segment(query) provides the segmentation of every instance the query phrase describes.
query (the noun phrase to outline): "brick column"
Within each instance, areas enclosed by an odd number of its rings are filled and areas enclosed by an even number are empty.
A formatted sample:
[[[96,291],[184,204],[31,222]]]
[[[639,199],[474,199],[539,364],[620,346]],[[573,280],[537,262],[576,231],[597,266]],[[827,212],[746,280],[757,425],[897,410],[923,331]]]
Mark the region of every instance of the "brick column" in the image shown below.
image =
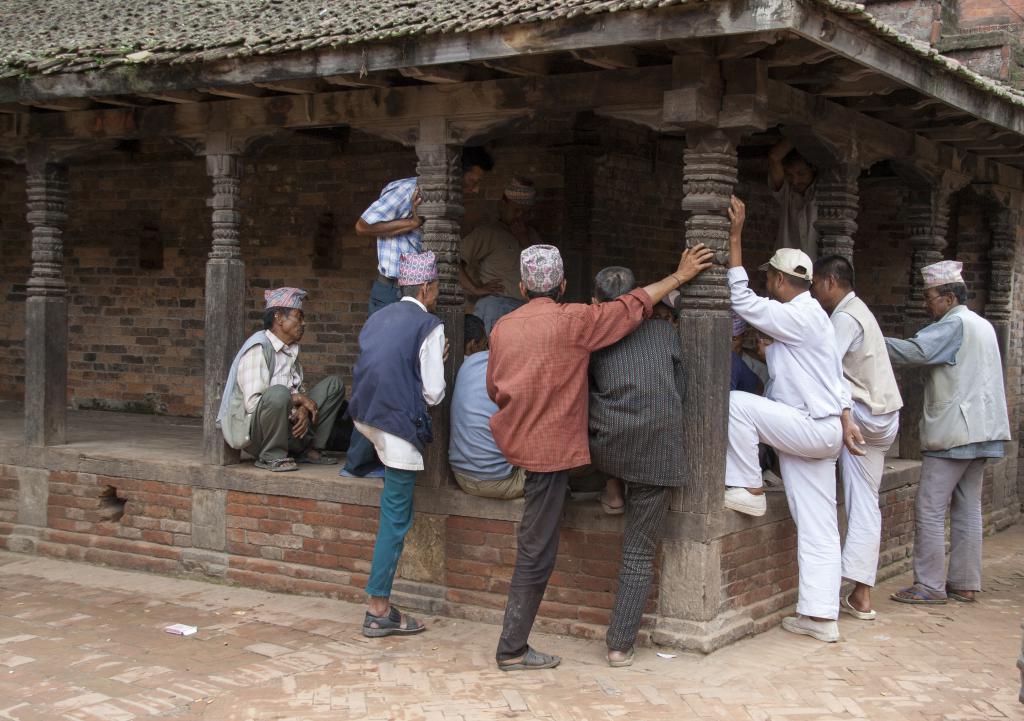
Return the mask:
[[[454,142],[450,135],[447,121],[443,118],[429,118],[420,122],[416,145],[418,185],[422,200],[420,213],[424,219],[422,234],[423,250],[433,251],[437,258],[440,288],[436,314],[443,322],[450,347],[448,360],[445,365],[446,392],[444,402],[432,411],[434,441],[427,447],[424,461],[426,471],[419,476],[419,484],[434,487],[444,487],[452,484],[448,455],[450,399],[456,373],[462,361],[464,345],[464,296],[459,280],[460,252],[460,220],[464,213],[462,193],[461,144]]]
[[[924,292],[921,268],[942,260],[947,238],[950,191],[940,186],[928,188],[912,188],[905,215],[912,249],[910,289],[905,312],[904,337],[910,337],[931,321],[924,304]],[[923,379],[922,370],[918,368],[904,368],[899,371],[904,406],[901,411],[900,426],[900,458],[920,459],[920,438],[918,429],[922,412],[923,394]]]
[[[66,221],[66,203],[68,195],[68,172],[66,166],[44,160],[27,161],[27,219],[32,228],[32,269],[27,285],[26,322],[25,394],[24,421],[26,443],[31,446],[59,445],[65,443],[67,394],[67,290],[63,272],[63,232]]]
[[[858,165],[849,163],[841,163],[823,171],[816,182],[817,186],[816,194],[817,218],[814,225],[819,234],[818,249],[818,256],[839,255],[853,262],[854,235],[857,229],[856,219],[859,208],[859,181],[860,169]]]
[[[206,266],[204,352],[205,357],[204,394],[203,454],[205,462],[214,465],[226,465],[239,462],[239,453],[225,444],[221,431],[216,426],[216,419],[231,362],[244,339],[245,321],[245,270],[240,251],[239,229],[241,218],[239,203],[242,164],[240,153],[206,153],[207,172],[212,182],[212,196],[208,203],[212,210],[212,247]]]

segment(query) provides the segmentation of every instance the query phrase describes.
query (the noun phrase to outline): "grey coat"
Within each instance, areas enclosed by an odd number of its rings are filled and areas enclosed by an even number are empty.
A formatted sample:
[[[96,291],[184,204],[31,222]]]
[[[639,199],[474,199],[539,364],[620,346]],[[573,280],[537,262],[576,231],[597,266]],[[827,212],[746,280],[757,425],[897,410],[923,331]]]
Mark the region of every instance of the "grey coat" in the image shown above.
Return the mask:
[[[593,466],[603,472],[631,483],[676,487],[682,485],[682,405],[684,394],[680,342],[676,329],[666,320],[650,319],[645,321],[632,333],[614,345],[593,353],[590,360],[589,443]]]

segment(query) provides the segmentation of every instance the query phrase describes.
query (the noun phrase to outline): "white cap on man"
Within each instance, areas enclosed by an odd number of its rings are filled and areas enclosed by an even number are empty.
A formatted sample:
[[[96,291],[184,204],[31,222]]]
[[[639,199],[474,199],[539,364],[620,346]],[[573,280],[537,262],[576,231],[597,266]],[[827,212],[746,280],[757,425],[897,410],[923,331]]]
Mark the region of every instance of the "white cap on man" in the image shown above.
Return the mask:
[[[760,266],[759,270],[766,270],[770,267],[781,272],[811,282],[813,274],[813,262],[808,255],[798,248],[779,248],[768,262]]]

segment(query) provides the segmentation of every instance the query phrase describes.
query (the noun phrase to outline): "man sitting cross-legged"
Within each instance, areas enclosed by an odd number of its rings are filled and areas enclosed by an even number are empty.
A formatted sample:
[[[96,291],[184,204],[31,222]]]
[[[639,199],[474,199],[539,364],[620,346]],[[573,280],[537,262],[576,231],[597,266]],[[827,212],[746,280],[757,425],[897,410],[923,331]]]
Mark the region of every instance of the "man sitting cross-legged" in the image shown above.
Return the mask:
[[[256,458],[256,467],[276,472],[297,470],[296,457],[299,463],[332,464],[338,460],[321,453],[328,440],[344,395],[344,386],[336,375],[325,378],[307,394],[303,382],[303,372],[298,360],[299,347],[306,325],[301,303],[307,294],[304,290],[288,287],[265,291],[264,330],[258,331],[245,341],[232,363],[217,420],[226,442],[233,448],[242,449]]]

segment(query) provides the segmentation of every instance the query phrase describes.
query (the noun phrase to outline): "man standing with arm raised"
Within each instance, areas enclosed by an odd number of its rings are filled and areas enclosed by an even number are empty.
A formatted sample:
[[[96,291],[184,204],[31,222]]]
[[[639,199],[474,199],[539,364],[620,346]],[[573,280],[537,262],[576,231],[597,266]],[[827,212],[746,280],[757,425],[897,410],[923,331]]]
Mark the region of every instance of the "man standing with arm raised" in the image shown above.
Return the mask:
[[[774,339],[765,352],[771,379],[765,397],[738,391],[731,391],[726,470],[725,507],[757,517],[767,512],[758,457],[758,442],[768,443],[778,452],[788,502],[797,531],[799,578],[797,615],[783,619],[784,629],[826,642],[839,641],[838,617],[841,574],[841,556],[836,504],[835,466],[843,440],[842,411],[850,405],[843,381],[842,368],[830,319],[809,294],[813,264],[803,250],[780,248],[762,269],[767,271],[767,298],[759,297],[748,287],[748,276],[742,265],[742,229],[745,216],[744,204],[734,196],[731,203],[730,259],[727,277],[733,310],[752,327]]]
[[[685,251],[675,272],[660,281],[601,304],[561,304],[557,302],[566,289],[562,259],[556,247],[537,244],[522,251],[520,258],[520,292],[530,301],[496,321],[490,339],[492,349],[487,371],[487,391],[500,409],[489,421],[497,444],[510,464],[526,468],[525,505],[518,533],[516,566],[511,580],[501,636],[496,655],[499,668],[506,671],[551,668],[561,662],[558,657],[534,651],[527,642],[556,557],[569,469],[590,463],[588,436],[588,368],[590,353],[615,343],[652,315],[652,305],[711,266],[712,252],[701,244]]]

